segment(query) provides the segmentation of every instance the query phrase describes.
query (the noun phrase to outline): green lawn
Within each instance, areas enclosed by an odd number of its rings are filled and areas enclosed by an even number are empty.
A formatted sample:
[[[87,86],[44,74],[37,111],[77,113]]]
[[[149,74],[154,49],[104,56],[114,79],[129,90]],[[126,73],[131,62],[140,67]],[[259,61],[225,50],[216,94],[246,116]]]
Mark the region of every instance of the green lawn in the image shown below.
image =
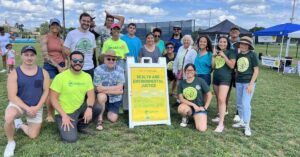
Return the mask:
[[[216,134],[213,131],[217,125],[209,121],[217,114],[215,97],[209,109],[209,117],[208,130],[204,133],[200,133],[195,130],[194,126],[191,122],[187,128],[181,128],[179,125],[181,119],[176,112],[176,108],[172,105],[171,110],[171,114],[172,126],[161,125],[155,126],[143,126],[130,129],[127,126],[128,119],[126,115],[122,114],[120,119],[116,124],[104,123],[105,130],[100,132],[95,131],[96,135],[81,135],[77,143],[73,144],[66,144],[60,141],[58,132],[54,123],[43,123],[42,131],[39,137],[35,140],[30,140],[20,131],[18,131],[15,138],[17,145],[15,152],[15,156],[103,156],[221,156],[256,156],[300,156],[300,135],[299,118],[300,112],[299,108],[300,104],[300,76],[293,74],[284,75],[266,67],[261,67],[256,89],[252,103],[252,124],[253,136],[249,138],[244,136],[242,130],[231,128],[234,111],[235,113],[235,90],[232,91],[229,114],[226,118],[226,128],[224,134]],[[7,74],[0,74],[0,117],[4,117],[4,112],[7,104],[6,81]],[[7,142],[2,126],[0,129],[0,153],[2,154]],[[257,52],[263,51],[265,47],[259,47]],[[0,118],[0,125],[3,126],[3,118]],[[18,52],[20,45],[14,47]],[[39,54],[39,62],[41,65],[41,55]],[[90,126],[93,130],[96,124]]]

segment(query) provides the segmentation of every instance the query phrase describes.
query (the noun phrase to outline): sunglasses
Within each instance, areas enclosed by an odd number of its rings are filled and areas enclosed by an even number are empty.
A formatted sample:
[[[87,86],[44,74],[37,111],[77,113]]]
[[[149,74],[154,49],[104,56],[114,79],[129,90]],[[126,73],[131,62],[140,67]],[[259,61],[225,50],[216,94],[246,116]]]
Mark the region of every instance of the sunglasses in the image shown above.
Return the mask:
[[[173,49],[175,47],[172,46],[168,46],[167,49]]]
[[[160,35],[154,35],[154,37],[160,37]]]
[[[182,30],[179,28],[175,28],[172,30]]]
[[[106,58],[107,61],[114,61],[112,62],[116,61],[116,58]]]
[[[85,61],[77,59],[72,59],[73,64],[74,63],[79,63],[81,64]]]

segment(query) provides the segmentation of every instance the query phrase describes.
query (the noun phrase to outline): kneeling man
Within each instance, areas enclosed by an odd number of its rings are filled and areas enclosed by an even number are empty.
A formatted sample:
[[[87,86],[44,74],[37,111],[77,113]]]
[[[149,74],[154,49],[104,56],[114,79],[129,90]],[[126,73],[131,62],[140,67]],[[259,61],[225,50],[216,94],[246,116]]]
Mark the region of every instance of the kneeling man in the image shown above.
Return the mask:
[[[117,58],[116,54],[114,50],[109,50],[104,54],[104,64],[98,66],[94,71],[94,84],[96,87],[97,98],[98,102],[100,105],[102,110],[98,118],[98,121],[96,129],[99,130],[103,130],[103,115],[106,105],[108,110],[107,116],[108,120],[112,122],[116,122],[118,118],[119,108],[122,104],[122,100],[123,88],[125,81],[124,71],[122,67],[121,67],[116,64]]]
[[[27,136],[31,138],[35,138],[39,135],[42,123],[43,108],[43,104],[45,103],[49,90],[50,81],[48,73],[36,64],[36,51],[34,47],[30,46],[26,46],[22,48],[21,53],[22,64],[10,73],[7,80],[7,88],[9,103],[6,109],[5,114],[5,122],[4,126],[6,135],[8,140],[8,143],[4,152],[4,156],[6,157],[14,155],[14,151],[16,144],[14,140],[14,129],[17,128],[17,129],[21,128]],[[16,119],[20,117],[25,114],[28,125],[23,124],[22,119]]]
[[[56,123],[60,133],[62,140],[68,142],[76,142],[78,138],[78,132],[86,133],[85,129],[90,121],[98,116],[100,112],[100,106],[94,105],[95,99],[94,87],[91,76],[83,71],[82,72],[82,68],[84,63],[84,54],[78,51],[75,51],[70,54],[70,69],[67,70],[57,75],[54,79],[50,87],[50,99],[52,104],[56,111],[55,116]],[[85,102],[85,96],[87,96],[86,103]]]

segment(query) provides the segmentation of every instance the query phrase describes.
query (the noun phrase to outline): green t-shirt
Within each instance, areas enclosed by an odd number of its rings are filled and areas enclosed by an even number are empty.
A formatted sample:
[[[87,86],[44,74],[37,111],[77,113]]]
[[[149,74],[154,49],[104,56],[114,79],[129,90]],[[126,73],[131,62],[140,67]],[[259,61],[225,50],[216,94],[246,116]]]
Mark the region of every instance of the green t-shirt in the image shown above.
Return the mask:
[[[165,48],[165,44],[163,40],[161,40],[155,45],[159,48],[161,55],[163,53]]]
[[[129,52],[128,46],[127,46],[126,42],[120,39],[116,41],[112,40],[112,38],[109,39],[104,42],[104,44],[102,50],[102,54],[106,53],[107,51],[112,49],[113,50],[117,53],[115,54],[122,59],[125,59],[126,54]]]
[[[178,88],[178,94],[182,94],[185,99],[189,101],[194,103],[199,106],[204,106],[204,100],[203,95],[209,92],[210,88],[209,87],[203,79],[196,77],[195,78],[192,83],[187,83],[186,80],[182,80],[179,85]]]
[[[229,82],[230,82],[232,77],[231,75],[232,71],[232,70],[226,63],[224,58],[218,55],[215,59],[215,69],[213,75],[214,82],[215,81],[219,81],[224,82],[222,81]],[[234,59],[236,59],[236,55],[233,50],[228,50],[226,51],[225,52],[226,57],[227,56],[229,60]]]
[[[79,74],[78,75],[74,74],[69,69],[61,73],[56,76],[51,84],[50,89],[54,90],[55,92],[59,93],[59,102],[64,112],[68,114],[73,113],[84,103],[85,96],[88,90],[89,91],[94,89],[94,88],[91,76],[83,71]],[[59,112],[55,112],[56,115]]]
[[[258,65],[258,59],[256,53],[252,51],[249,51],[249,52],[245,54],[239,53],[237,57],[237,78],[236,82],[241,83],[248,83],[250,82],[254,72],[254,67],[257,67]]]

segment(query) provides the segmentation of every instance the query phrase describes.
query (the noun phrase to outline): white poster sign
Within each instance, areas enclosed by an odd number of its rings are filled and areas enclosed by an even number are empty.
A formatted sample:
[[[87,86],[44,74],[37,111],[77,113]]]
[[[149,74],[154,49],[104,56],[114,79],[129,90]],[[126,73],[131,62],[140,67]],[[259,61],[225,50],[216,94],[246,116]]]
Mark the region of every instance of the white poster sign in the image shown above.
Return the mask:
[[[275,36],[258,36],[258,42],[262,42],[267,43],[276,42],[277,37]]]

